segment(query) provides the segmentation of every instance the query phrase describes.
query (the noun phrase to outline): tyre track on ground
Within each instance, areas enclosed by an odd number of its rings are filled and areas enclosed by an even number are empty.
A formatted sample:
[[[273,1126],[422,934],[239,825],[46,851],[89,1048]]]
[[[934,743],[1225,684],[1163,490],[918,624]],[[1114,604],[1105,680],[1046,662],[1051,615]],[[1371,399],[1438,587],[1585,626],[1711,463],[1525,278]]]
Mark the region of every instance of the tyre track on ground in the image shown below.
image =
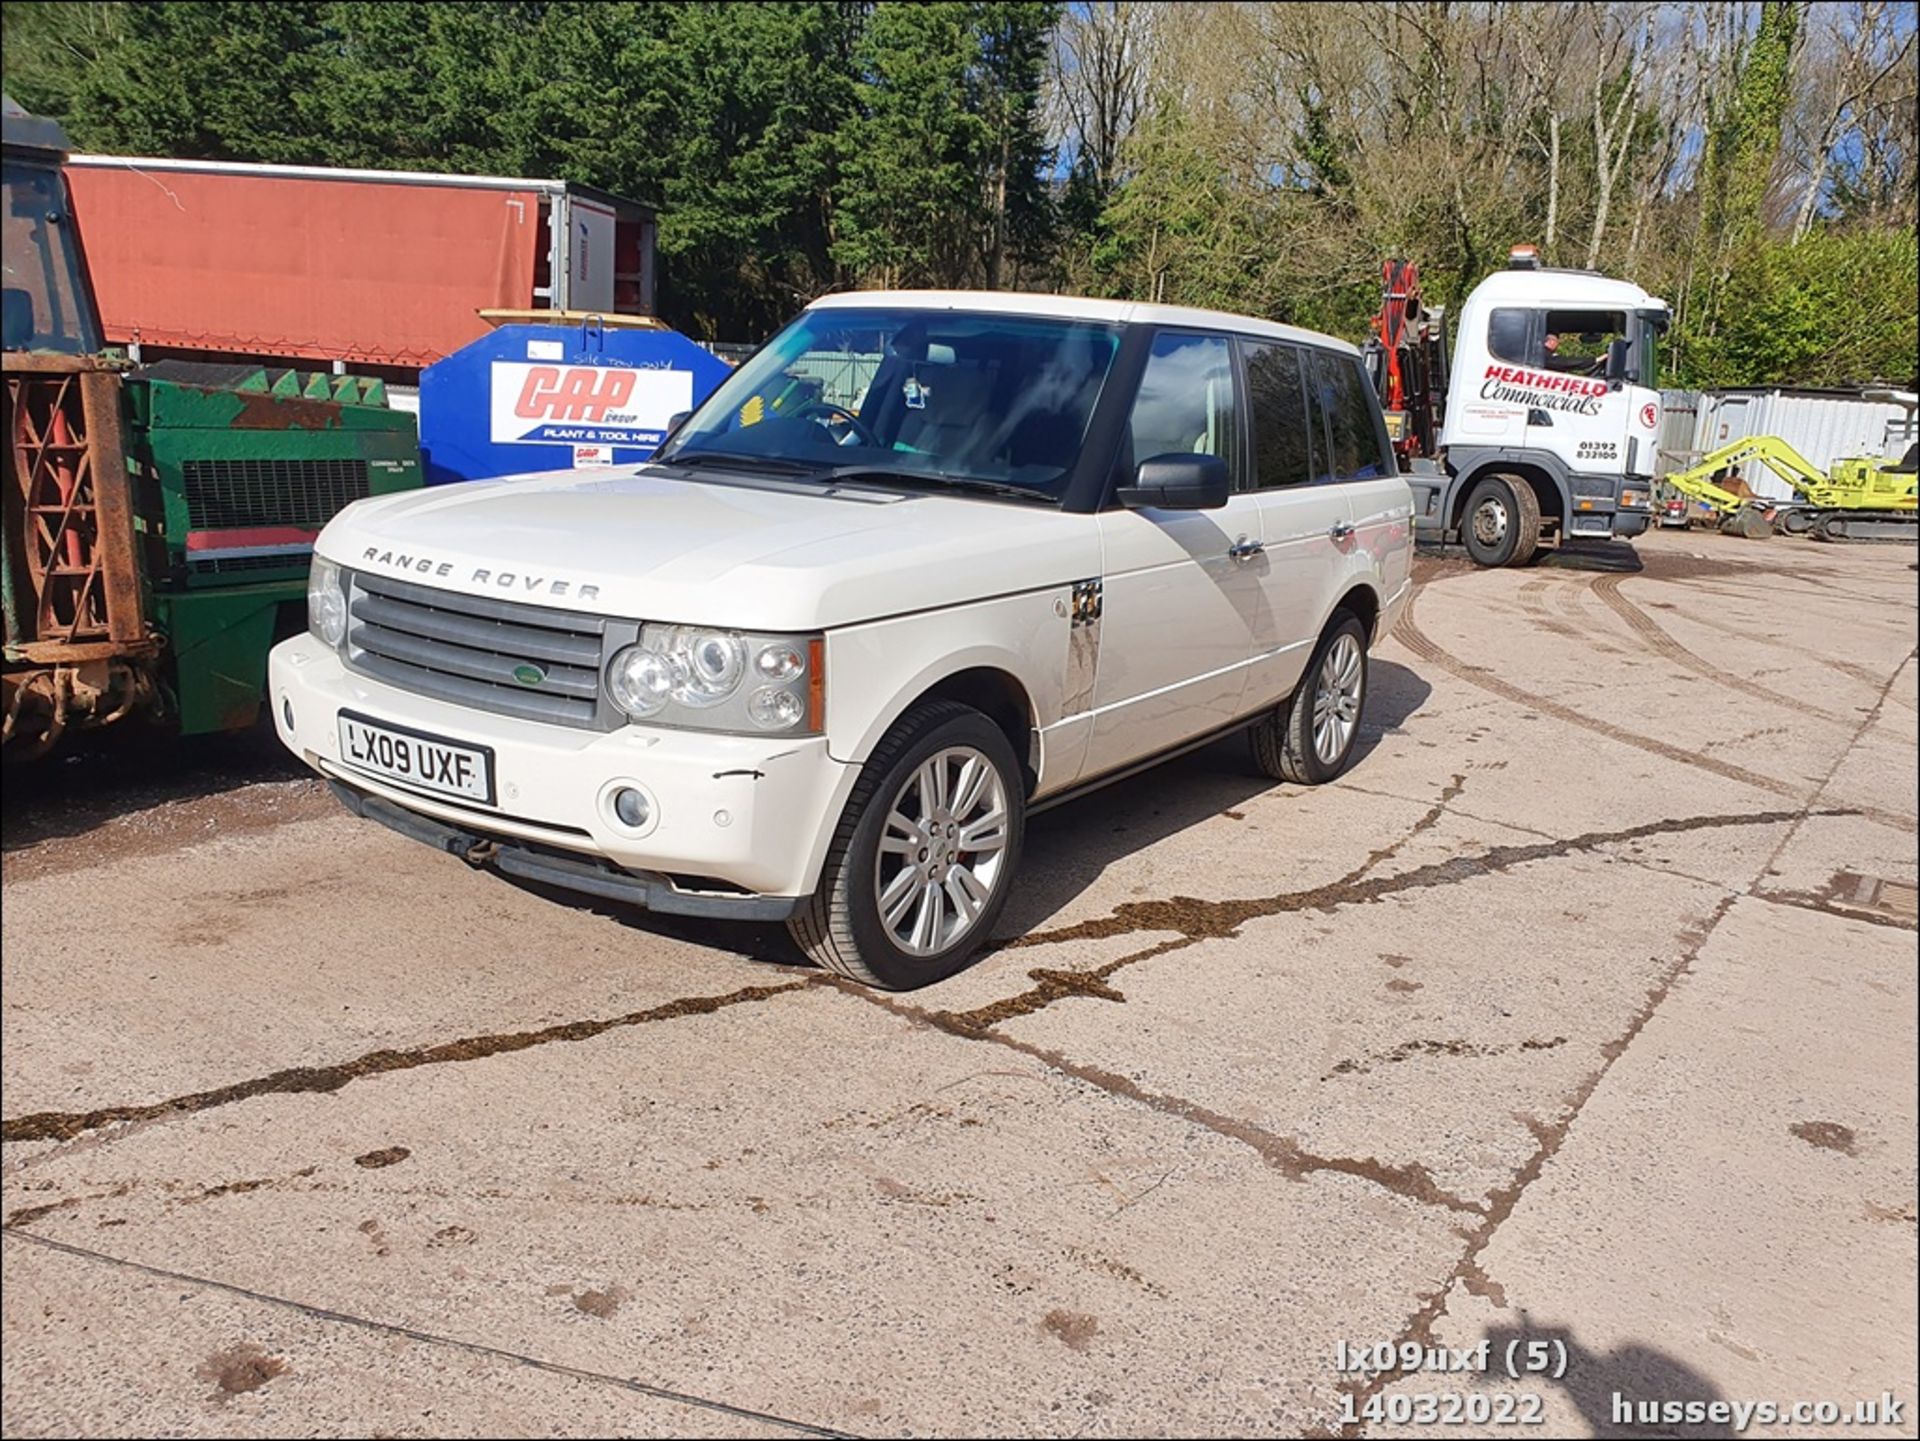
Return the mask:
[[[1399,642],[1416,655],[1439,666],[1472,685],[1514,703],[1661,758],[1712,773],[1725,779],[1802,803],[1807,799],[1805,790],[1786,781],[1678,746],[1587,714],[1541,694],[1524,689],[1482,667],[1471,665],[1445,650],[1419,627],[1415,615],[1420,592],[1414,591],[1393,634]],[[1891,828],[1910,833],[1920,829],[1914,818],[1879,807],[1856,806],[1857,813]]]
[[[1587,589],[1618,615],[1655,653],[1721,686],[1764,702],[1828,724],[1850,728],[1857,724],[1858,716],[1841,716],[1723,669],[1680,643],[1652,617],[1620,592],[1623,576],[1609,575],[1596,577]]]
[[[1831,656],[1777,637],[1759,633],[1750,626],[1726,621],[1715,615],[1697,610],[1670,607],[1682,610],[1689,622],[1719,631],[1724,634],[1784,651],[1838,673],[1869,687],[1879,687],[1884,678],[1865,665]]]

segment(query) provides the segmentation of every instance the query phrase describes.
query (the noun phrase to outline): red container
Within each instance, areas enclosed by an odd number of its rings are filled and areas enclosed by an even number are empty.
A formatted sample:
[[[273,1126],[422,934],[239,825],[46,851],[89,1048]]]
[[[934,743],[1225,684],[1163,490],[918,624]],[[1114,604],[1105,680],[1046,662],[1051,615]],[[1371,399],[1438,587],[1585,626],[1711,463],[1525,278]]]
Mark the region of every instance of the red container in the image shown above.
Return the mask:
[[[266,357],[420,369],[488,331],[478,312],[489,309],[583,309],[649,314],[653,287],[653,215],[647,208],[562,182],[75,156],[68,172],[108,342],[179,352]]]

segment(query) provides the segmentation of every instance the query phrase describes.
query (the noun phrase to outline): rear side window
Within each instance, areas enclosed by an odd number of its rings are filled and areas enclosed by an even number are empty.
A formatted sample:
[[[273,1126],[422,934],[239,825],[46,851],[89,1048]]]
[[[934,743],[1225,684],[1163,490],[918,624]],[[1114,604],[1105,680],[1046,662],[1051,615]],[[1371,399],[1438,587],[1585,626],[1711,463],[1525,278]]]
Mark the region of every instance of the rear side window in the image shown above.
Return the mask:
[[[1316,350],[1312,354],[1315,396],[1323,416],[1331,462],[1329,479],[1337,480],[1381,478],[1396,473],[1397,467],[1376,411],[1376,400],[1357,359]]]
[[[1536,366],[1541,363],[1540,351],[1531,341],[1531,320],[1534,312],[1517,308],[1495,308],[1489,316],[1488,349],[1494,357],[1514,364]]]
[[[1130,415],[1132,465],[1165,453],[1203,454],[1221,457],[1234,471],[1238,421],[1234,403],[1234,376],[1230,342],[1221,336],[1165,333],[1156,336]]]
[[[1254,487],[1262,490],[1305,484],[1311,477],[1314,457],[1301,350],[1293,345],[1244,341],[1254,444]]]

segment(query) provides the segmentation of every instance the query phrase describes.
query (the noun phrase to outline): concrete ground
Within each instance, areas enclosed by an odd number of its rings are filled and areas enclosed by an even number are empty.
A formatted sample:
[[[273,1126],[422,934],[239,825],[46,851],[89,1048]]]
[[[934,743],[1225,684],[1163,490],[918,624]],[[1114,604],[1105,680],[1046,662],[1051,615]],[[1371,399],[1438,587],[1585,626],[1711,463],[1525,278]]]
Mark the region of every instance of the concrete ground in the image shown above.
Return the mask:
[[[954,981],[907,997],[862,993],[799,966],[782,933],[562,906],[340,813],[315,785],[272,763],[196,760],[130,788],[111,768],[8,784],[4,922],[4,1432],[11,1435],[1509,1434],[1538,1408],[1537,1434],[1732,1434],[1731,1422],[1616,1424],[1616,1403],[1902,1400],[1906,1414],[1871,1434],[1916,1434],[1916,607],[1912,549],[1655,534],[1637,545],[1503,573],[1427,558],[1413,611],[1376,653],[1364,751],[1345,779],[1320,791],[1264,782],[1223,745],[1037,820],[999,949]],[[1467,1351],[1486,1340],[1492,1372],[1342,1373],[1337,1349],[1400,1341]],[[1419,1425],[1426,1397],[1484,1424]],[[1548,1374],[1515,1382],[1504,1366],[1533,1356]]]

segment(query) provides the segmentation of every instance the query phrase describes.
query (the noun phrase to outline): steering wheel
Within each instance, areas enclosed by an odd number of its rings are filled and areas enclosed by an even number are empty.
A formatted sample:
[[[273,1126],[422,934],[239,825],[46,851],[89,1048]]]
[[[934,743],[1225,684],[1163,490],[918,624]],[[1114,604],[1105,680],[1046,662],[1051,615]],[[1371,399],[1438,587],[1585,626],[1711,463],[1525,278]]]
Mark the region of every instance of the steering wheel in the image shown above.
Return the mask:
[[[815,399],[794,412],[795,419],[815,418],[832,437],[835,422],[843,423],[864,445],[875,447],[880,445],[879,439],[865,422],[848,407]],[[845,445],[847,440],[835,437],[835,444]]]

